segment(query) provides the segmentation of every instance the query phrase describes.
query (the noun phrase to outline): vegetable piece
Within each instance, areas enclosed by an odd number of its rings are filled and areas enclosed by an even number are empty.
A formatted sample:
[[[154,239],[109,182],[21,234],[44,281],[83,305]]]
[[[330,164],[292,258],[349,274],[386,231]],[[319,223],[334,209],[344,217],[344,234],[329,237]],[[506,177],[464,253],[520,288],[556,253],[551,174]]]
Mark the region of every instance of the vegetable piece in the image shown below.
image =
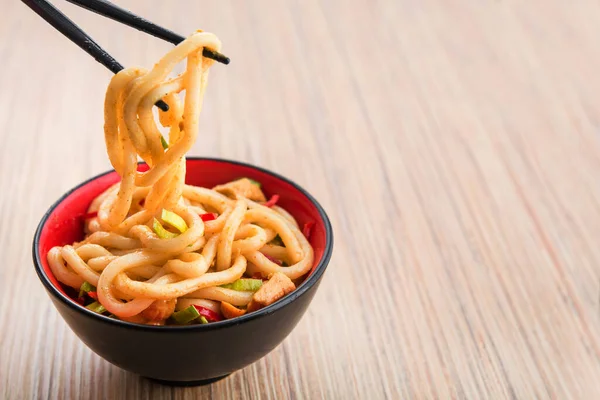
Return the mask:
[[[106,311],[105,307],[101,304],[98,302],[96,301],[85,307],[88,309],[97,313],[101,314],[105,312],[107,312]]]
[[[245,314],[247,310],[243,310],[238,308],[227,302],[222,301],[221,304],[221,312],[226,319],[229,319],[241,316]]]
[[[276,264],[280,266],[284,265],[282,264],[284,263],[280,260],[274,258],[268,255],[263,253],[263,254],[267,259]]]
[[[161,214],[161,218],[164,222],[177,229],[180,233],[184,233],[188,228],[188,227],[184,219],[175,213],[165,209],[163,209]]]
[[[177,324],[187,324],[194,320],[200,316],[200,314],[194,306],[190,306],[182,310],[175,312],[171,316]]]
[[[209,323],[207,319],[205,318],[207,317],[201,316],[200,315],[200,320],[201,324],[207,324]]]
[[[282,273],[276,272],[253,296],[252,301],[248,304],[247,311],[252,312],[271,304],[293,291],[296,287],[289,277]]]
[[[247,178],[252,184],[257,185],[259,188],[263,185],[260,182],[250,178]]]
[[[208,321],[209,322],[214,322],[221,321],[222,317],[217,313],[207,308],[201,306],[195,305],[190,306],[194,307],[199,314],[200,315],[204,316]]]
[[[313,227],[314,227],[315,223],[314,221],[310,221],[310,222],[305,223],[302,231],[307,240],[310,239]]]
[[[260,279],[264,282],[269,280],[265,277],[264,278],[261,272],[255,272],[251,277],[254,279]]]
[[[262,285],[262,279],[254,279],[242,278],[228,284],[221,285],[221,287],[238,291],[250,291],[254,292],[260,289]]]
[[[266,201],[263,205],[267,207],[273,207],[278,201],[280,196],[278,194],[274,194],[267,202]]]
[[[80,295],[78,297],[82,298],[84,294],[91,292],[96,291],[96,288],[88,282],[86,281],[84,281],[80,287],[79,294]]]
[[[96,291],[91,291],[87,293],[89,297],[95,300],[99,299],[98,298],[97,293]]]
[[[162,239],[170,239],[174,238],[178,236],[178,234],[167,231],[162,225],[155,217],[153,223],[153,228],[156,234]]]
[[[160,138],[161,139],[161,143],[164,150],[168,149],[169,146],[167,141],[166,140],[162,134]]]
[[[211,221],[216,219],[216,215],[213,213],[204,213],[206,214],[201,214],[200,217],[201,218],[203,222]]]

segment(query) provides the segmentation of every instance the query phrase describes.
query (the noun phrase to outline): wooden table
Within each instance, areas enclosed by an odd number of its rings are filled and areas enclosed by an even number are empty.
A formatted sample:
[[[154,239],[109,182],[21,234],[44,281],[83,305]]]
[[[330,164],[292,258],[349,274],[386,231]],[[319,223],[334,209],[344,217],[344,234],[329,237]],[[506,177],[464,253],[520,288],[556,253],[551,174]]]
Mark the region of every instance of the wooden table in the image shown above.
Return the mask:
[[[600,9],[593,1],[453,1],[438,0],[368,1],[178,1],[157,1],[117,1],[159,23],[186,34],[200,27],[219,35],[233,63],[212,69],[198,141],[190,153],[242,160],[272,169],[298,182],[316,196],[331,216],[336,236],[335,253],[321,287],[307,314],[285,342],[261,361],[211,386],[184,389],[161,386],[123,371],[95,355],[74,336],[52,306],[32,268],[30,249],[33,232],[43,213],[62,193],[85,179],[109,168],[102,136],[102,104],[109,73],[17,1],[3,2],[0,17],[0,308],[0,399],[252,398],[281,399],[517,398],[600,399],[600,182]],[[171,46],[62,2],[56,2],[124,65],[150,66]]]

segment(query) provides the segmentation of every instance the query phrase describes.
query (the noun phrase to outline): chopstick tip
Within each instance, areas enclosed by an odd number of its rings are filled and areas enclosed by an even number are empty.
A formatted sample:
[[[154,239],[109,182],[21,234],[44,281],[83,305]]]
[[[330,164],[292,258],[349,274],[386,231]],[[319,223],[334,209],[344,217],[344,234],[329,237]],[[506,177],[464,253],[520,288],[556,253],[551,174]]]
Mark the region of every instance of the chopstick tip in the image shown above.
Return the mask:
[[[218,56],[218,58],[219,59],[215,60],[225,65],[228,65],[230,62],[230,58],[226,56],[219,53]]]
[[[169,108],[168,104],[163,101],[164,100],[160,100],[156,102],[155,105],[164,112],[168,111],[169,109]]]
[[[210,58],[216,61],[225,65],[228,65],[230,62],[230,58],[216,51],[206,48],[204,48],[203,53],[202,53],[204,57]]]

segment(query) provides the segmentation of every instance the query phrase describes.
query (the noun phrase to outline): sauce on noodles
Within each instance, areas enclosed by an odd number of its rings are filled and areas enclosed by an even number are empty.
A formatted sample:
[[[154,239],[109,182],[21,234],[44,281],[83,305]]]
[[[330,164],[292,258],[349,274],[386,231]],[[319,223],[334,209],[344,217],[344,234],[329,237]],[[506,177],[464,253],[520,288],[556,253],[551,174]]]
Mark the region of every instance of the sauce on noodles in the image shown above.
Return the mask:
[[[185,155],[196,140],[199,118],[209,70],[214,61],[202,56],[204,46],[219,52],[221,43],[214,34],[198,31],[170,51],[150,70],[129,67],[112,77],[106,93],[104,108],[106,149],[111,163],[122,180],[97,197],[89,207],[85,225],[86,237],[82,242],[52,248],[48,254],[49,265],[59,282],[76,290],[75,300],[93,311],[131,322],[159,325],[174,324],[207,323],[243,315],[271,304],[291,292],[310,270],[313,263],[313,249],[292,216],[276,204],[278,196],[266,199],[258,182],[243,178],[209,189],[185,184]],[[168,103],[169,111],[159,111],[159,122],[168,132],[168,141],[163,137],[153,114],[153,104],[160,99]],[[169,76],[179,62],[185,62],[185,71],[176,77]],[[137,172],[138,157],[150,167],[146,172]]]

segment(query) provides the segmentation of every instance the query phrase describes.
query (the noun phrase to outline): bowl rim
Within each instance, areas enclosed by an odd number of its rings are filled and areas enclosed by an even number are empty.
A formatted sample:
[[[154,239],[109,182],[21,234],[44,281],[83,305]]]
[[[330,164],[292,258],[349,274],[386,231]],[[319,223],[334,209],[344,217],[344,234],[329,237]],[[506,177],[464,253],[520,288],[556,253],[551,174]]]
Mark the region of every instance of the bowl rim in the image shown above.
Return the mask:
[[[73,300],[55,287],[43,269],[40,257],[39,246],[42,231],[49,217],[58,205],[77,190],[91,182],[115,171],[109,170],[94,176],[77,185],[65,193],[49,207],[41,219],[35,231],[32,247],[32,253],[34,265],[38,277],[48,292],[74,311],[91,318],[95,318],[100,322],[111,324],[118,327],[156,332],[176,332],[196,330],[210,330],[226,328],[261,318],[276,312],[291,303],[299,297],[303,295],[319,281],[328,265],[333,251],[333,230],[329,219],[324,209],[314,197],[299,185],[279,174],[262,167],[239,161],[209,157],[186,157],[186,161],[212,161],[231,164],[251,168],[270,175],[277,179],[289,184],[299,191],[316,207],[325,227],[325,246],[321,260],[312,273],[297,289],[282,299],[268,306],[254,312],[238,317],[207,324],[158,326],[138,324],[112,318],[99,314],[80,306]]]

